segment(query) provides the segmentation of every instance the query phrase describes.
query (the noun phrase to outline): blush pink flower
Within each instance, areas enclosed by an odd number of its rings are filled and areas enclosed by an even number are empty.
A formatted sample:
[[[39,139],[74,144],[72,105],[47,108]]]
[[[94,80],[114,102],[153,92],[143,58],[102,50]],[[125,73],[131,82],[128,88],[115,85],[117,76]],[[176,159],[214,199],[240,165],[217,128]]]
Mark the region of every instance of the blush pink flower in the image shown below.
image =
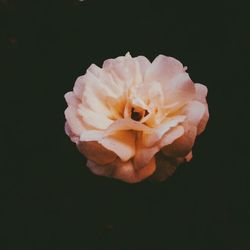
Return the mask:
[[[204,131],[209,117],[208,106],[206,101],[207,89],[203,84],[193,83],[182,64],[176,59],[162,55],[157,56],[152,63],[144,56],[132,57],[128,52],[126,55],[104,61],[102,68],[92,64],[87,70],[86,74],[77,78],[72,92],[67,92],[65,96],[68,106],[65,112],[66,121],[65,126],[66,133],[77,146],[80,152],[88,159],[87,165],[92,172],[98,175],[113,177],[131,183],[135,183],[151,176],[162,181],[172,174],[180,163],[191,160],[192,156],[192,149],[197,135]]]

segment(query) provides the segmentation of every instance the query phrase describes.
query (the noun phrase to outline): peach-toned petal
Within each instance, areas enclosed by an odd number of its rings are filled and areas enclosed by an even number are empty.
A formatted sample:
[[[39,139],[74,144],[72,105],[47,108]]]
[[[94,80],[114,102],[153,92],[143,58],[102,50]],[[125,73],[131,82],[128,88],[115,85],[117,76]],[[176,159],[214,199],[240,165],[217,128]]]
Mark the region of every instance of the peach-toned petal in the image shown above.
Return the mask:
[[[149,147],[153,145],[155,143],[171,128],[177,126],[177,125],[185,120],[185,116],[177,116],[170,119],[168,118],[159,126],[155,128],[153,128],[143,133],[143,137],[142,139],[145,146]]]
[[[152,82],[161,82],[165,98],[165,104],[167,104],[178,101],[179,102],[185,102],[194,98],[195,94],[195,90],[194,85],[188,74],[183,66],[179,61],[171,57],[167,57],[162,55],[158,55],[152,63],[145,74],[145,80],[148,85]]]
[[[138,56],[138,57],[133,58],[138,62],[141,74],[142,74],[143,77],[145,73],[148,68],[151,64],[150,62],[146,57],[142,56]]]
[[[206,103],[206,99],[207,93],[208,91],[206,86],[198,83],[194,84],[195,87],[196,97],[195,99],[198,101],[203,102],[201,103]]]
[[[183,135],[184,131],[183,127],[182,126],[179,126],[172,128],[164,135],[160,141],[153,146],[151,147],[146,147],[143,145],[141,133],[137,135],[136,148],[136,154],[134,158],[134,162],[136,170],[137,169],[139,169],[145,166],[160,149],[166,145],[170,144],[182,135]]]
[[[185,159],[187,162],[191,161],[192,157],[193,157],[192,152],[191,150],[185,157]]]
[[[109,127],[113,122],[112,120],[108,118],[104,115],[98,114],[87,108],[81,104],[80,104],[77,110],[79,115],[81,116],[85,123],[86,123],[94,128],[101,129],[105,129]]]
[[[66,110],[65,111],[65,116],[68,123],[68,125],[73,133],[77,135],[79,135],[86,129],[81,120],[77,112],[76,108],[72,106],[68,106]]]
[[[71,104],[72,106],[77,107],[79,105],[80,101],[76,96],[74,93],[74,92],[71,91],[71,92],[66,93],[64,96],[66,101],[69,107]]]
[[[202,133],[205,129],[209,118],[209,113],[208,106],[207,104],[203,104],[205,105],[205,112],[203,116],[198,125],[198,129],[197,133],[198,135]]]
[[[127,53],[125,57],[118,57],[114,59],[109,59],[104,61],[103,65],[103,69],[107,72],[111,74],[114,81],[114,82],[119,83],[120,87],[121,85],[125,93],[128,89],[133,83],[138,81],[138,77],[140,80],[141,76],[138,70],[139,66],[128,53]]]
[[[156,170],[152,176],[152,179],[154,179],[158,181],[163,181],[169,177],[175,172],[178,165],[178,162],[173,158],[164,157],[161,153],[158,153],[156,156],[156,162],[157,166]]]
[[[189,123],[184,123],[184,131],[185,131],[183,135],[174,141],[170,144],[163,147],[162,148],[161,150],[165,155],[173,157],[179,157],[186,156],[191,150],[193,146],[196,136],[197,132],[197,128],[193,125]]]
[[[112,172],[114,171],[115,166],[111,164],[104,165],[100,165],[90,160],[88,160],[86,166],[87,164],[87,166],[94,174],[102,176],[110,177],[112,176]]]
[[[79,140],[79,136],[73,133],[68,124],[68,122],[65,122],[65,132],[70,138],[72,142],[77,143]]]
[[[132,131],[118,131],[116,132],[111,134],[111,135],[103,137],[99,142],[101,144],[106,148],[116,153],[122,161],[127,161],[132,158],[135,154],[135,138],[136,134]]]
[[[117,155],[113,152],[107,149],[97,142],[95,141],[82,141],[77,144],[77,146],[80,152],[87,158],[92,161],[102,165],[110,163],[114,161],[117,157]]]
[[[142,131],[146,131],[150,129],[150,128],[143,124],[139,122],[133,120],[129,118],[125,118],[127,119],[122,119],[115,121],[109,126],[105,132],[105,135],[108,135],[113,133],[117,131],[126,130]]]
[[[130,183],[135,183],[139,182],[153,174],[153,173],[155,170],[156,169],[155,160],[153,157],[150,162],[144,167],[139,170],[135,170],[133,165],[131,161],[124,162],[118,161],[116,165],[116,168],[114,168],[113,177],[124,181]]]
[[[206,107],[205,106],[205,105],[200,102],[196,101],[192,101],[185,105],[184,108],[179,112],[181,113],[185,115],[186,115],[186,120],[190,122],[194,125],[197,126],[200,122],[205,112]]]

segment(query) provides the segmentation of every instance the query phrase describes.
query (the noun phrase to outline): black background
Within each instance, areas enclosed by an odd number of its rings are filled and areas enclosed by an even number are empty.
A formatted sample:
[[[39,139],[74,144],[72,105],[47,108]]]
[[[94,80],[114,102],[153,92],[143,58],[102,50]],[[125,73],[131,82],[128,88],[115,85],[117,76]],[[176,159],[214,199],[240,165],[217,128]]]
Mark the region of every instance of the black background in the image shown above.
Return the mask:
[[[1,180],[1,224],[3,231],[0,249],[137,249],[152,249],[250,250],[249,163],[249,91],[249,54],[250,38],[249,33],[250,17],[247,2],[238,2],[221,1],[213,4],[209,1],[127,1],[92,0],[78,1],[17,1],[0,0],[0,6],[1,114]],[[208,100],[210,111],[210,118],[206,131],[197,139],[194,149],[194,158],[190,163],[182,165],[170,179],[161,183],[146,181],[132,185],[91,174],[85,166],[86,161],[64,133],[64,111],[66,107],[63,95],[72,89],[76,77],[83,74],[92,62],[100,66],[105,59],[124,55],[128,50],[133,56],[144,55],[152,61],[159,53],[175,57],[185,64],[193,81],[205,84],[209,90]]]

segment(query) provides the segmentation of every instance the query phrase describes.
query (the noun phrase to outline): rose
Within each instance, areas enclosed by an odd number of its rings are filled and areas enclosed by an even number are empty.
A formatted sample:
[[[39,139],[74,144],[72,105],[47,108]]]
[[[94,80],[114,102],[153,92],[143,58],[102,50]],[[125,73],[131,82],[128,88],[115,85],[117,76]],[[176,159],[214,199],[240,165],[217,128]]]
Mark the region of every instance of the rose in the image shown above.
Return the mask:
[[[65,126],[66,133],[77,146],[80,152],[88,159],[87,164],[91,171],[97,175],[110,176],[131,183],[138,182],[150,176],[163,180],[173,173],[177,165],[192,158],[192,149],[195,139],[205,128],[209,115],[206,99],[207,89],[203,84],[194,84],[182,64],[175,58],[158,55],[151,64],[147,58],[140,56],[133,58],[128,52],[126,55],[106,60],[101,68],[93,64],[88,69],[86,74],[77,78],[72,92],[67,92],[65,96],[68,106],[65,112],[66,121]]]

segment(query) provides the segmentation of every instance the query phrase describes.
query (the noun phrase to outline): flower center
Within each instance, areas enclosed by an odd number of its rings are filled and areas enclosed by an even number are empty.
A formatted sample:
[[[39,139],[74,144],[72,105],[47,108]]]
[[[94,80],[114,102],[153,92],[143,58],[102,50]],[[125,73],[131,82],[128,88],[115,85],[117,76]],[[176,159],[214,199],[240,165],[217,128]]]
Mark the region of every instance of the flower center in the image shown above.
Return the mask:
[[[148,111],[140,108],[132,108],[131,111],[131,119],[136,120],[134,121],[139,121],[145,116],[148,114]]]

